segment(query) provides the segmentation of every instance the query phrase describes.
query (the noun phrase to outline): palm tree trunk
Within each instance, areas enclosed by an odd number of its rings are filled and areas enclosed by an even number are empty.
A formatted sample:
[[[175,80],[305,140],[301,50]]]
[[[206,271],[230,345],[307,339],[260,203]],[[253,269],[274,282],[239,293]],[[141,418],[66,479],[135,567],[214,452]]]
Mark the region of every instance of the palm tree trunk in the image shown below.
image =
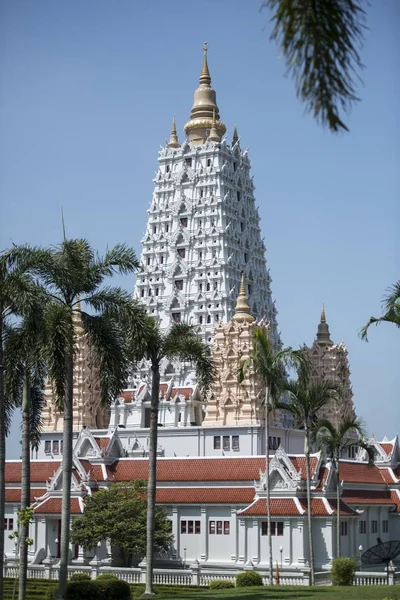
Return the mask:
[[[268,542],[269,564],[269,584],[273,586],[273,563],[272,546],[271,523],[271,509],[270,488],[269,475],[270,471],[269,466],[269,388],[268,386],[266,391],[265,424],[266,448],[266,493],[267,515],[267,530]]]
[[[22,450],[21,481],[21,505],[22,517],[19,529],[20,558],[19,573],[19,591],[18,596],[19,600],[25,600],[26,594],[27,573],[28,561],[28,547],[26,540],[29,536],[29,521],[27,524],[24,510],[30,506],[30,388],[29,375],[25,374],[22,401]]]
[[[5,503],[5,410],[4,387],[4,360],[3,337],[3,306],[0,306],[1,311],[0,318],[0,598],[3,598],[3,578],[4,556],[4,525]]]
[[[307,515],[308,525],[309,547],[310,569],[310,583],[312,587],[314,584],[314,556],[313,547],[312,524],[312,517],[311,494],[311,488],[310,465],[310,455],[309,432],[308,427],[305,427],[305,446],[306,468],[307,499]]]
[[[336,544],[337,548],[336,552],[336,556],[340,558],[341,552],[341,542],[340,519],[340,489],[339,466],[339,461],[337,460],[336,472],[337,500],[337,535]]]
[[[70,528],[70,500],[72,469],[73,439],[73,349],[71,344],[68,350],[66,358],[66,370],[64,406],[63,425],[63,448],[62,471],[63,475],[62,480],[62,503],[61,526],[61,555],[59,577],[58,599],[62,600],[65,596],[68,576],[69,552]]]
[[[153,582],[154,552],[155,520],[156,473],[157,461],[158,412],[159,408],[159,388],[160,378],[159,363],[156,359],[152,364],[152,380],[149,443],[148,485],[147,490],[148,499],[147,502],[147,533],[146,556],[146,586],[144,595],[154,595]]]

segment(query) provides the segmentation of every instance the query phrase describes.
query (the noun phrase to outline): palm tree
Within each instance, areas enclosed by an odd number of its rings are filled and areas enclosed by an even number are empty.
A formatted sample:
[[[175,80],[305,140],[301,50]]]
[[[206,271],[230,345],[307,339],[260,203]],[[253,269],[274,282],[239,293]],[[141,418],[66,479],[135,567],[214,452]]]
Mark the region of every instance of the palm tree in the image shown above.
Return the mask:
[[[357,447],[366,451],[368,461],[368,465],[373,466],[375,453],[372,447],[365,440],[365,431],[363,423],[361,419],[357,417],[345,417],[336,429],[329,420],[323,419],[317,421],[312,437],[318,449],[322,451],[327,459],[331,461],[335,473],[336,483],[336,556],[340,557],[341,553],[340,544],[341,537],[340,532],[340,459],[343,455],[343,452],[351,447]],[[356,437],[351,434],[358,434]]]
[[[312,527],[311,485],[310,464],[310,442],[313,430],[318,418],[318,412],[329,403],[337,400],[341,392],[341,388],[336,382],[328,380],[320,381],[316,381],[310,380],[308,367],[306,368],[300,368],[298,372],[298,379],[290,381],[287,386],[287,390],[289,394],[289,401],[287,404],[279,403],[278,408],[286,410],[293,416],[294,422],[294,427],[303,429],[305,434],[304,447],[306,467],[307,505],[307,512],[309,543],[310,567],[310,583],[314,586],[314,561]]]
[[[4,536],[5,489],[5,440],[8,430],[8,418],[10,413],[7,409],[4,392],[5,362],[4,346],[6,330],[13,318],[23,315],[31,308],[36,296],[38,289],[31,277],[27,272],[26,266],[20,262],[19,247],[15,247],[10,250],[0,252],[0,598],[3,597]],[[34,251],[31,256],[34,258]]]
[[[269,579],[271,586],[273,582],[273,561],[272,550],[270,496],[269,475],[269,422],[271,413],[276,410],[278,402],[287,386],[287,377],[286,368],[291,367],[299,367],[306,364],[307,360],[304,352],[293,350],[290,346],[275,352],[266,330],[260,327],[256,327],[253,335],[251,356],[240,365],[239,380],[243,382],[249,368],[252,368],[261,384],[265,389],[265,399],[264,403],[265,417],[266,486],[267,518],[269,557]]]
[[[33,254],[31,248],[26,248],[24,260],[52,300],[45,309],[46,349],[45,354],[48,376],[52,382],[58,407],[63,413],[63,481],[59,585],[57,595],[61,600],[65,596],[69,558],[70,520],[70,500],[73,441],[73,372],[76,331],[75,323],[79,321],[80,334],[86,336],[98,366],[102,397],[105,404],[113,400],[125,385],[129,372],[125,333],[121,325],[122,316],[130,319],[131,327],[137,335],[145,321],[144,308],[131,301],[129,293],[118,287],[110,287],[102,285],[105,279],[117,273],[126,274],[134,271],[138,266],[134,251],[124,245],[118,245],[105,253],[104,257],[99,257],[85,239],[64,240],[60,245],[51,249],[40,250]]]
[[[30,505],[30,449],[39,447],[40,439],[41,413],[44,401],[45,364],[43,359],[45,336],[42,302],[37,302],[35,306],[19,324],[7,328],[5,340],[5,396],[9,406],[22,406],[22,431],[21,502],[19,514],[19,526],[18,537],[20,558],[19,569],[19,600],[24,600],[26,596],[26,589],[28,558],[29,515],[26,511]]]
[[[198,385],[203,392],[207,390],[214,380],[215,369],[211,354],[210,348],[199,339],[191,326],[184,324],[174,324],[167,333],[162,332],[153,318],[148,316],[147,334],[140,339],[137,335],[133,337],[131,351],[136,360],[146,359],[150,361],[151,369],[151,402],[150,415],[148,485],[147,489],[148,499],[147,526],[146,561],[146,587],[144,595],[154,595],[153,582],[154,550],[156,478],[158,422],[159,402],[160,368],[161,361],[165,358],[169,360],[177,359],[182,362],[193,362],[195,366]]]
[[[366,325],[362,329],[360,333],[361,339],[368,341],[367,335],[369,326],[373,324],[377,325],[383,322],[387,322],[392,323],[398,327],[400,327],[400,280],[388,289],[388,293],[384,298],[383,305],[385,312],[382,317],[377,318],[375,317],[371,317]]]

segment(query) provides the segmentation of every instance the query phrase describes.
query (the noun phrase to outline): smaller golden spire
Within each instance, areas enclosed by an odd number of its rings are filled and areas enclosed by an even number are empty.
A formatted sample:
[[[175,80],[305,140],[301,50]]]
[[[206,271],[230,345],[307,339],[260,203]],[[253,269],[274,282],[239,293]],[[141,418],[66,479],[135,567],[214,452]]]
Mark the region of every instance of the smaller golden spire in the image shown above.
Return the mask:
[[[239,137],[238,136],[236,122],[234,125],[234,129],[232,143],[232,147],[239,141]]]
[[[216,124],[215,109],[213,109],[213,116],[212,125],[208,139],[211,141],[218,142],[220,141],[220,137],[218,133],[216,128]]]
[[[250,323],[255,321],[254,317],[250,313],[250,308],[248,303],[248,299],[246,294],[245,285],[244,274],[242,271],[242,276],[241,281],[240,290],[236,305],[235,312],[232,318],[232,321],[245,321]]]
[[[326,323],[326,318],[325,313],[324,304],[322,304],[321,317],[321,323]]]
[[[202,70],[199,78],[199,82],[201,85],[204,84],[208,86],[212,85],[211,84],[211,78],[208,66],[207,57],[207,53],[208,49],[207,42],[204,42],[203,49],[203,53],[204,51]]]
[[[179,144],[176,128],[175,117],[173,117],[171,132],[170,139],[168,143],[168,147],[173,148],[179,148],[180,146],[180,142]]]

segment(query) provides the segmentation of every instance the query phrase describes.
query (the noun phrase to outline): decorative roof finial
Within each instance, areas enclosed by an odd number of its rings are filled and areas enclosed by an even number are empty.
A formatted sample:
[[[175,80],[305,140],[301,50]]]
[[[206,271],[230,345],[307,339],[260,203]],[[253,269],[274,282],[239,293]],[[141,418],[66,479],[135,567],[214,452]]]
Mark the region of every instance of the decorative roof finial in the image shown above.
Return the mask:
[[[238,136],[236,122],[234,125],[234,129],[232,143],[232,147],[239,141],[239,137]]]
[[[215,109],[213,109],[213,118],[212,125],[208,139],[211,141],[218,142],[220,141],[220,137],[216,128],[216,124]]]
[[[194,93],[194,100],[190,116],[190,120],[185,124],[184,129],[190,143],[197,145],[205,143],[208,137],[213,124],[213,113],[215,109],[215,129],[220,139],[226,133],[226,128],[224,124],[220,119],[219,111],[216,100],[216,92],[211,86],[211,78],[208,66],[207,57],[208,48],[206,41],[203,46],[203,64],[199,80],[200,84]]]
[[[325,314],[324,304],[322,304],[321,317],[321,323],[326,323],[326,319]]]
[[[207,59],[207,55],[208,47],[207,42],[204,42],[203,49],[204,52],[202,69],[199,80],[200,85],[204,84],[208,86],[212,85],[211,84],[211,77],[209,71]]]
[[[241,281],[240,290],[236,305],[235,312],[232,318],[232,321],[245,321],[250,323],[255,321],[255,319],[250,313],[250,308],[248,303],[248,299],[246,294],[245,285],[244,274],[242,271],[242,276]]]
[[[316,338],[317,343],[323,345],[327,345],[331,346],[334,344],[330,338],[329,326],[326,322],[326,318],[325,313],[324,304],[322,304],[321,316]]]
[[[179,148],[180,146],[180,142],[179,144],[176,128],[175,117],[173,117],[171,133],[169,142],[168,143],[168,147],[173,148]]]

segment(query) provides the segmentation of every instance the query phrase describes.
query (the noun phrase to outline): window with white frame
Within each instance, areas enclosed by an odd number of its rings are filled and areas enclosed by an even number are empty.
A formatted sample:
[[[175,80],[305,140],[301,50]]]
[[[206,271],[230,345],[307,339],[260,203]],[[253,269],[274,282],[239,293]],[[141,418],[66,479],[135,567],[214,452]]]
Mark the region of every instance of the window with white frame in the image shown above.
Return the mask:
[[[388,520],[383,520],[382,523],[382,532],[384,533],[388,533]]]
[[[359,533],[362,534],[366,534],[367,532],[367,522],[364,520],[363,520],[359,522]]]
[[[201,532],[201,524],[200,520],[181,520],[181,534],[200,534]]]
[[[340,530],[341,528],[341,536],[347,536],[348,534],[348,525],[347,521],[343,521],[339,524],[341,525]]]
[[[378,530],[378,521],[376,520],[372,520],[371,523],[371,532],[372,534],[376,534]]]
[[[218,521],[210,520],[209,523],[209,534],[212,535],[216,534],[219,535],[229,535],[230,533],[230,523],[229,521],[225,521],[219,520]]]

